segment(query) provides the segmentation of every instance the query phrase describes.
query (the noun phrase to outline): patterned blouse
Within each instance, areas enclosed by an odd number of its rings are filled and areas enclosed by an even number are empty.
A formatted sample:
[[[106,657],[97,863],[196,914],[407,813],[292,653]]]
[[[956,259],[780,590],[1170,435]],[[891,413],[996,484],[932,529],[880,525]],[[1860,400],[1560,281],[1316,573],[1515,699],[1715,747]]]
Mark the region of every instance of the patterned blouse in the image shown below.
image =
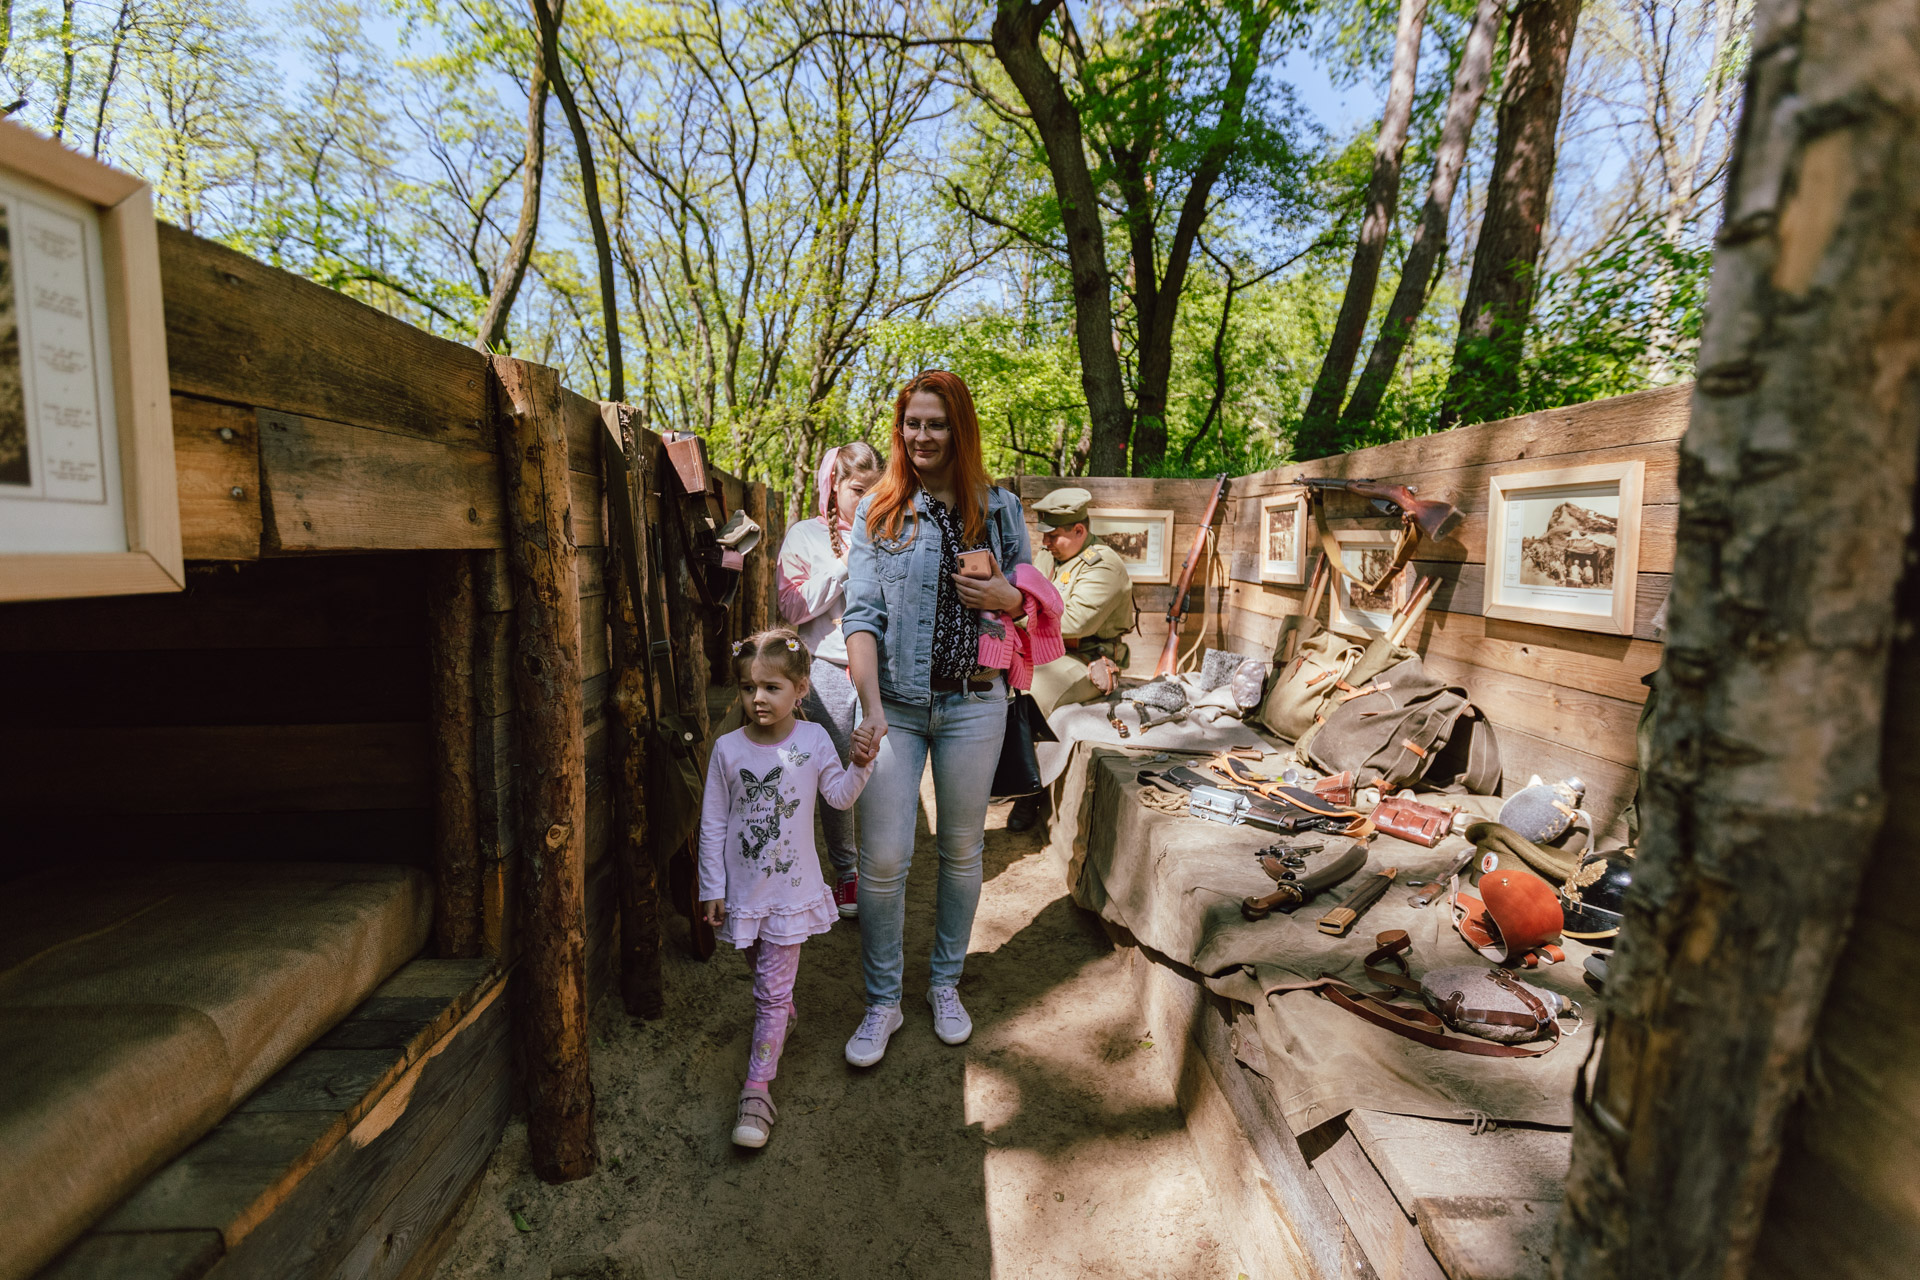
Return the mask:
[[[979,664],[979,621],[977,612],[968,608],[960,598],[952,576],[959,572],[958,551],[975,549],[965,545],[964,523],[960,512],[927,494],[926,499],[929,512],[942,534],[940,578],[938,588],[933,641],[933,676],[937,679],[965,679],[972,676]]]

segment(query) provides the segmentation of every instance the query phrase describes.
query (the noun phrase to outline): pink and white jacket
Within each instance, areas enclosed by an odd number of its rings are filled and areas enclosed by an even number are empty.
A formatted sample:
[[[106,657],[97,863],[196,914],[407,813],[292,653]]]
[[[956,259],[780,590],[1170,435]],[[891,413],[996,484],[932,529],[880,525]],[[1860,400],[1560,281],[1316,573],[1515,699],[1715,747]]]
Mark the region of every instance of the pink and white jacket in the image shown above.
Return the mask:
[[[1016,565],[1008,580],[1023,594],[1024,625],[1015,622],[1013,614],[984,612],[980,613],[979,664],[983,667],[1006,670],[1009,688],[1030,690],[1034,668],[1063,657],[1065,650],[1060,624],[1064,604],[1055,586],[1031,564]]]
[[[849,660],[840,624],[845,602],[848,567],[846,557],[835,554],[827,514],[837,448],[825,454],[816,473],[817,516],[791,525],[781,547],[776,572],[778,603],[783,620],[794,627],[811,654],[845,668]],[[841,525],[843,547],[851,535],[851,515]]]

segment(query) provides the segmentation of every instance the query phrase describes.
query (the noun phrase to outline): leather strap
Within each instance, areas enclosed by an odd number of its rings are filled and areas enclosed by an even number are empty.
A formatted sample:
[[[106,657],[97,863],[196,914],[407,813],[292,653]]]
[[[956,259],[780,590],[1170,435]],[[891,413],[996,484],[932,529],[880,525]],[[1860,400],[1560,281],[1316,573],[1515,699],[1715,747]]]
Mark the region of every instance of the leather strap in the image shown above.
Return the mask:
[[[1332,572],[1339,577],[1358,583],[1367,592],[1377,592],[1401,570],[1411,559],[1420,535],[1418,527],[1409,515],[1403,513],[1401,520],[1402,526],[1391,565],[1373,582],[1363,582],[1346,571],[1341,563],[1339,545],[1325,518],[1324,498],[1319,490],[1314,490],[1312,502],[1316,526]]]
[[[1310,982],[1276,984],[1266,988],[1265,994],[1294,989],[1313,989],[1336,1005],[1372,1023],[1429,1047],[1486,1057],[1525,1058],[1541,1056],[1558,1046],[1560,1035],[1558,1019],[1549,1015],[1544,1005],[1504,970],[1492,969],[1489,976],[1528,1005],[1532,1015],[1460,1007],[1457,1000],[1447,1007],[1455,1020],[1479,1021],[1492,1025],[1527,1027],[1544,1025],[1549,1042],[1545,1048],[1533,1049],[1453,1034],[1442,1017],[1425,1007],[1394,1003],[1395,992],[1403,991],[1420,996],[1420,986],[1409,974],[1405,956],[1412,942],[1404,930],[1389,930],[1376,936],[1376,948],[1363,961],[1368,979],[1392,989],[1384,992],[1367,992],[1330,975]],[[1394,969],[1379,967],[1391,963]]]

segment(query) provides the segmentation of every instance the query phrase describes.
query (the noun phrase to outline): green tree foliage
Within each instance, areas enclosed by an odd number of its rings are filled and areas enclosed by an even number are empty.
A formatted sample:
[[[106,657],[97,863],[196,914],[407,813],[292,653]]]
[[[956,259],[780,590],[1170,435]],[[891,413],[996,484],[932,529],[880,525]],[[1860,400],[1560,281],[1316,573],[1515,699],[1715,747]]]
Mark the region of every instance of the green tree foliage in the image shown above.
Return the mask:
[[[829,445],[859,436],[884,442],[895,387],[915,369],[948,366],[974,385],[995,470],[1085,474],[1095,445],[1058,189],[1038,129],[986,40],[994,7],[942,0],[568,0],[559,47],[600,174],[631,399],[651,425],[703,431],[724,464],[786,486]],[[530,71],[538,54],[531,9],[494,0],[38,0],[0,10],[0,101],[14,118],[152,181],[163,217],[461,342],[472,342],[521,215]],[[1126,432],[1137,469],[1163,475],[1255,470],[1286,460],[1340,303],[1369,174],[1375,124],[1332,133],[1300,103],[1279,56],[1315,57],[1340,84],[1384,86],[1395,6],[1244,0],[1079,0],[1050,14],[1042,45],[1083,128]],[[1563,183],[1517,375],[1523,409],[1613,394],[1690,374],[1746,21],[1744,3],[1689,7],[1672,0],[1588,0],[1570,86]],[[538,238],[505,332],[508,350],[561,368],[570,385],[605,392],[605,331],[574,143],[559,110],[549,109]],[[1345,443],[1358,446],[1434,429],[1492,146],[1485,126],[1475,132],[1442,262],[1379,408]],[[1433,0],[1407,151],[1408,173],[1427,170],[1472,4]],[[1405,213],[1393,227],[1368,338],[1377,329],[1411,230]],[[1231,52],[1252,36],[1256,71],[1235,98]]]

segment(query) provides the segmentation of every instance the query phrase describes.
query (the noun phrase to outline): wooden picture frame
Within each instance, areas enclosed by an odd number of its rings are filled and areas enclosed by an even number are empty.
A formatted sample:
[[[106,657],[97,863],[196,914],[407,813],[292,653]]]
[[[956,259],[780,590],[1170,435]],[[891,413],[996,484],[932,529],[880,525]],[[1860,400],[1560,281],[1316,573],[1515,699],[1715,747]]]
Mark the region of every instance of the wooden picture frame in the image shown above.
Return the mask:
[[[1406,602],[1411,575],[1404,565],[1385,586],[1375,601],[1356,600],[1356,584],[1345,574],[1333,574],[1329,620],[1330,629],[1349,636],[1371,639],[1387,632],[1394,612]],[[1398,546],[1399,534],[1395,531],[1371,529],[1332,529],[1332,536],[1340,551],[1341,566],[1350,574],[1369,578],[1379,571],[1380,555],[1390,564]]]
[[[1294,585],[1304,584],[1307,578],[1308,542],[1311,532],[1311,524],[1307,490],[1302,489],[1262,499],[1258,550],[1261,582]]]
[[[13,220],[6,259],[5,327],[20,353],[12,421],[0,421],[0,437],[12,426],[10,482],[0,489],[0,601],[172,591],[182,589],[184,576],[159,257],[151,190],[142,180],[91,160],[21,126],[0,120],[0,211]],[[31,311],[13,307],[14,288],[25,277],[35,282]],[[28,346],[37,326],[42,338]]]
[[[1493,476],[1489,484],[1485,617],[1624,635],[1633,634],[1645,462],[1636,460]]]
[[[1136,584],[1164,584],[1172,581],[1174,512],[1170,509],[1143,509],[1090,507],[1088,511],[1090,531],[1116,550],[1126,564],[1132,582]]]

